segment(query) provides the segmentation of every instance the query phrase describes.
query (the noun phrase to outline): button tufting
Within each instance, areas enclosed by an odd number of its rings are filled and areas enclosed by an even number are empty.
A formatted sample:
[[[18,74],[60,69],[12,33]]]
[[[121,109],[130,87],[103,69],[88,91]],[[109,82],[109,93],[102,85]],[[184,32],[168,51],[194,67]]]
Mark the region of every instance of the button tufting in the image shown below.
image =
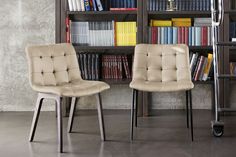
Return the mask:
[[[67,68],[66,71],[69,71],[69,68]]]
[[[55,57],[51,56],[52,59]]]
[[[42,59],[42,56],[40,56],[40,59]]]
[[[53,74],[55,74],[55,70],[53,70]]]
[[[42,72],[41,70],[41,74],[44,74],[43,70]]]
[[[150,56],[148,54],[148,52],[146,56]]]
[[[66,56],[66,53],[64,53],[64,56]]]

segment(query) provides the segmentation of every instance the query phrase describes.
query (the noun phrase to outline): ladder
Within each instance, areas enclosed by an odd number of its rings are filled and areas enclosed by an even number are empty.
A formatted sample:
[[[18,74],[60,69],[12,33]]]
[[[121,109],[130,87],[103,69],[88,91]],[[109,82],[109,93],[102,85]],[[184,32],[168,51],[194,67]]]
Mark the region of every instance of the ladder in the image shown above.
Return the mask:
[[[212,126],[212,132],[215,137],[221,137],[224,133],[224,122],[220,120],[220,113],[225,112],[236,112],[236,110],[235,109],[225,108],[221,108],[221,106],[219,103],[219,80],[222,79],[229,79],[236,78],[236,76],[233,76],[229,74],[220,74],[219,69],[219,48],[221,47],[232,46],[236,46],[236,42],[219,42],[219,28],[223,22],[224,14],[224,0],[211,0],[211,9],[212,27],[212,31],[213,51],[213,56],[214,76],[214,85],[215,89],[214,93],[215,97],[215,118],[216,119],[211,122]]]

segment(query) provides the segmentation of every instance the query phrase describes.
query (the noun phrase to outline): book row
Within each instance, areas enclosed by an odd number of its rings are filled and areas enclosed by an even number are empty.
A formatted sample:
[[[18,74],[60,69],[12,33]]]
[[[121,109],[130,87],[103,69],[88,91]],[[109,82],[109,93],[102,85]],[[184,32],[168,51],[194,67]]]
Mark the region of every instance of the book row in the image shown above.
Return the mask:
[[[137,7],[136,0],[68,0],[69,11],[99,11],[116,10],[137,10]]]
[[[205,81],[209,80],[213,78],[213,55],[210,53],[208,53],[208,56],[204,56],[199,54],[199,53],[190,52],[190,65],[192,80],[195,81]]]
[[[211,26],[211,18],[192,18],[194,19],[188,18],[173,18],[169,20],[159,20],[151,19],[150,22],[150,26],[174,26],[178,27],[183,26],[187,27],[194,26],[199,26],[197,27],[206,26]]]
[[[169,9],[173,10],[184,11],[210,11],[210,8],[211,4],[210,0],[176,0],[172,3],[174,7],[172,8],[170,8],[168,7],[170,2],[167,1],[169,0],[147,0],[148,4],[147,5],[147,10],[152,11],[165,11]]]
[[[126,55],[103,55],[102,58],[102,78],[105,79],[122,79],[126,78],[127,79],[131,79],[132,75],[131,72],[132,66],[131,68],[132,62],[132,58],[128,58],[128,56]]]
[[[133,56],[123,55],[102,55],[91,53],[80,53],[77,55],[78,59],[82,78],[86,80],[91,80],[110,79],[131,79],[132,57]]]
[[[73,43],[78,45],[95,46],[132,46],[136,45],[136,22],[116,22],[112,21],[94,22],[71,22],[68,18],[67,21],[67,28],[66,39],[68,43]]]
[[[236,76],[236,62],[230,62],[230,74]]]
[[[186,44],[190,46],[211,46],[212,44],[212,40],[211,35],[212,30],[211,27],[204,26],[202,27],[149,27],[148,30],[148,43],[153,44]]]

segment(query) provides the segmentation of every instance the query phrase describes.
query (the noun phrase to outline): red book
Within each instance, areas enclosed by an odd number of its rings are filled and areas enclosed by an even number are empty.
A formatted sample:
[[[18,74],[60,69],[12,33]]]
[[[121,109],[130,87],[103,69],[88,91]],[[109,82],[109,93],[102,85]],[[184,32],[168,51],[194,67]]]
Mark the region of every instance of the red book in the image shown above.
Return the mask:
[[[187,46],[189,43],[189,28],[187,27],[185,27],[185,42],[184,42]]]
[[[181,40],[182,38],[181,43],[182,45],[185,41],[185,27],[182,27],[182,35]]]
[[[70,21],[69,17],[66,17],[66,43],[70,43]]]
[[[157,42],[157,35],[158,31],[157,33],[157,27],[152,27],[153,32],[152,33],[152,44],[156,44]]]
[[[198,68],[197,71],[195,78],[194,76],[194,81],[198,81],[200,77],[201,71],[203,70],[204,60],[205,62],[205,57],[203,56],[201,56],[199,64],[200,65],[196,68]]]
[[[182,40],[182,27],[178,27],[178,44],[181,44]]]
[[[206,46],[207,46],[208,42],[207,44],[208,39],[207,35],[208,37],[208,31],[206,26],[204,26],[203,29],[203,34],[202,32],[203,40],[203,44],[201,45]]]

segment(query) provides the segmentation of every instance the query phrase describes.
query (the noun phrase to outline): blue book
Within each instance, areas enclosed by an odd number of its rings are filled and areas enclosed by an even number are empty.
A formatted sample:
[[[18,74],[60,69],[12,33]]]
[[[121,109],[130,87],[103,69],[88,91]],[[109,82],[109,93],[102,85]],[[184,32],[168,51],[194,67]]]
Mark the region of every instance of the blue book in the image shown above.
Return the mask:
[[[167,44],[168,42],[168,27],[164,27],[164,44]]]
[[[195,27],[195,46],[201,46],[201,27]]]
[[[188,27],[189,29],[189,42],[188,40],[189,46],[192,46],[192,27]]]
[[[178,28],[177,27],[173,27],[173,44],[177,44],[178,42]]]
[[[192,46],[195,46],[195,27],[191,27],[192,33],[191,32],[192,36]]]
[[[86,11],[90,11],[91,9],[90,10],[89,0],[84,0],[84,4],[85,8]]]
[[[119,0],[119,8],[124,8],[124,0]]]
[[[173,42],[173,31],[172,27],[167,27],[168,33],[168,39],[167,44],[172,44]]]
[[[135,8],[135,0],[131,0],[131,8]]]
[[[93,10],[96,11],[97,11],[96,3],[95,0],[92,0],[93,4]]]
[[[155,6],[155,11],[159,11],[159,0],[156,0],[155,3],[156,3]]]
[[[206,0],[206,6],[208,12],[209,10],[210,12],[211,8],[210,0]]]
[[[129,0],[124,0],[124,8],[128,8],[128,2],[127,1]]]
[[[131,8],[131,0],[128,0],[127,3],[128,8]],[[149,7],[151,3],[151,0],[149,0]],[[149,9],[151,9],[150,7]]]
[[[162,5],[163,0],[158,1],[160,2],[159,5],[159,11],[162,11],[163,9],[163,3]]]
[[[179,0],[177,0],[175,1],[176,9],[177,10],[179,10]]]
[[[152,6],[152,10],[155,11],[156,11],[156,0],[153,0]]]
[[[161,43],[159,44],[164,44],[164,39],[165,35],[164,31],[164,27],[161,27],[161,41],[160,39]]]

